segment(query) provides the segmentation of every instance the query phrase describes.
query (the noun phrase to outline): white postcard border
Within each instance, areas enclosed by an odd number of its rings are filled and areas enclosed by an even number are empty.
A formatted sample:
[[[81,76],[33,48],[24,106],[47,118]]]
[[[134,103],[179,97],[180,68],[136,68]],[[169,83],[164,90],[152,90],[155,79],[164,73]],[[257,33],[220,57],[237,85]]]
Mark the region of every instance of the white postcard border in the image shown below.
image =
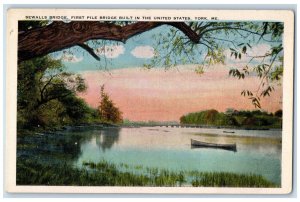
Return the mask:
[[[5,184],[6,191],[16,193],[150,193],[197,194],[201,193],[210,194],[286,194],[291,192],[292,188],[293,124],[293,93],[294,49],[294,12],[285,10],[186,10],[134,9],[130,10],[114,9],[18,9],[9,9],[7,17],[7,51],[6,84],[6,111],[6,129]],[[284,37],[283,41],[284,47],[284,64],[283,87],[283,119],[282,142],[282,184],[281,188],[233,188],[181,187],[100,187],[78,186],[16,186],[16,134],[17,76],[17,56],[18,20],[25,20],[25,16],[78,16],[78,12],[85,16],[116,16],[116,12],[120,16],[139,16],[141,19],[132,19],[136,21],[147,21],[147,19],[142,19],[142,16],[158,16],[171,17],[172,22],[174,17],[180,17],[187,16],[194,20],[197,17],[207,17],[209,21],[216,17],[218,20],[227,21],[232,20],[243,21],[282,21],[284,24]],[[86,21],[95,19],[83,19]],[[152,18],[151,21],[159,21]],[[184,20],[175,20],[178,21],[186,21]]]

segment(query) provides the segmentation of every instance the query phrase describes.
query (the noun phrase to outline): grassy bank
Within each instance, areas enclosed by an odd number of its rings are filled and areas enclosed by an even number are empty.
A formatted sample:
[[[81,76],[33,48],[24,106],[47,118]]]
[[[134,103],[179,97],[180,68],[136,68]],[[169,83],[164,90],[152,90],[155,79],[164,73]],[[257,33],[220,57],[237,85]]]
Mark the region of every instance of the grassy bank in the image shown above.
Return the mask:
[[[248,175],[242,174],[238,174],[223,172],[209,172],[207,173],[202,173],[192,181],[192,185],[197,187],[201,186],[208,187],[275,187],[275,185],[267,180],[263,177],[259,175],[249,174]]]
[[[261,176],[252,174],[248,175],[225,172],[199,172],[195,171],[191,172],[174,172],[166,170],[154,168],[146,168],[141,172],[127,171],[114,164],[103,161],[98,163],[88,162],[84,162],[81,169],[72,167],[71,165],[66,163],[60,164],[45,164],[30,160],[17,160],[17,185],[60,185],[95,186],[185,186],[220,187],[276,187],[276,185],[270,182]],[[143,166],[139,166],[135,169],[139,170],[143,169]],[[128,168],[128,165],[122,164],[123,168]]]

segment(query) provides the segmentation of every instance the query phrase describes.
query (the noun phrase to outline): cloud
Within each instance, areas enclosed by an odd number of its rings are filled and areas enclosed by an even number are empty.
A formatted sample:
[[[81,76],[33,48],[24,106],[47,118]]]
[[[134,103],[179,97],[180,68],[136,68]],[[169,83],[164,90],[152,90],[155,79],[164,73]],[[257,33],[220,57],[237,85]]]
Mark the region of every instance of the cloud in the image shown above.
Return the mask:
[[[270,51],[271,47],[269,44],[260,44],[258,45],[257,45],[253,47],[247,51],[249,53],[246,53],[250,56],[260,56],[264,55],[268,52]]]
[[[82,57],[78,57],[75,55],[67,53],[63,53],[62,55],[57,58],[58,59],[60,59],[65,62],[76,63],[82,61],[83,59]]]
[[[107,58],[116,58],[120,56],[118,55],[124,54],[125,50],[125,47],[122,45],[105,45],[107,46],[103,46],[96,49],[96,54],[99,55],[103,55]]]
[[[154,48],[150,46],[138,46],[134,48],[131,52],[132,55],[137,58],[150,58],[154,57],[155,53]]]

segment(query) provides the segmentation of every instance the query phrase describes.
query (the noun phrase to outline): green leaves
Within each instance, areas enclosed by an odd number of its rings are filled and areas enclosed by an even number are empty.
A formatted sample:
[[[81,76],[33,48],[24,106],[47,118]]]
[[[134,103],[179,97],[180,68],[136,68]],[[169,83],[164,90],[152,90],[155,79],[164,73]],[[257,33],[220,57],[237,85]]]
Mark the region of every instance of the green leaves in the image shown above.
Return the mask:
[[[152,66],[159,64],[167,69],[173,67],[178,64],[197,64],[201,65],[195,68],[195,72],[200,75],[204,73],[204,67],[208,67],[215,64],[224,64],[226,60],[224,52],[229,49],[230,53],[230,57],[234,58],[238,64],[247,63],[241,68],[232,67],[228,74],[238,79],[244,79],[248,76],[257,76],[260,80],[257,91],[245,91],[240,94],[248,97],[257,108],[261,107],[258,98],[271,95],[274,89],[268,89],[265,85],[271,86],[271,81],[280,81],[283,74],[283,59],[282,54],[283,50],[282,41],[282,36],[284,28],[282,22],[188,22],[189,27],[197,33],[200,37],[199,44],[192,43],[187,37],[175,28],[171,28],[169,32],[158,34],[156,38],[158,42],[156,49],[159,53],[153,60]],[[264,50],[268,45],[271,48],[261,53],[260,49]],[[253,48],[253,43],[256,46]]]
[[[209,50],[208,50],[207,54],[204,59],[204,62],[203,63],[208,65],[208,66],[216,64],[224,64],[225,59],[225,55],[223,53],[223,49],[220,48],[213,51]]]
[[[271,92],[275,90],[276,89],[272,86],[269,86],[267,87],[261,91],[261,92],[258,96],[258,91],[255,92],[255,96],[254,93],[252,91],[248,90],[243,90],[241,93],[242,96],[248,97],[248,99],[250,99],[252,103],[255,107],[256,108],[261,108],[260,99],[260,97],[270,96]],[[263,86],[266,84],[264,83],[261,85]]]
[[[249,90],[243,90],[241,93],[242,96],[248,97],[248,99],[250,99],[252,103],[255,107],[256,108],[261,108],[260,99],[258,96],[254,96],[253,92]]]
[[[243,54],[246,54],[247,50],[247,47],[245,46],[243,46],[242,51]]]
[[[283,49],[282,44],[277,45],[279,46],[275,46],[271,48],[271,54],[272,56],[276,56],[278,54],[282,51],[283,51]]]
[[[247,52],[247,47],[252,48],[252,46],[248,43],[241,43],[236,46],[238,47],[242,47],[241,50],[237,50],[237,48],[229,48],[229,49],[231,52],[231,57],[234,56],[236,60],[237,59],[241,59],[242,58],[242,54],[244,54],[244,56]]]
[[[26,128],[38,127],[38,125],[45,127],[50,126],[56,126],[62,124],[84,122],[89,115],[90,109],[84,101],[76,96],[76,93],[85,91],[87,87],[83,78],[79,75],[75,75],[69,72],[66,72],[63,67],[60,60],[53,60],[50,56],[46,56],[22,62],[18,66],[18,122],[21,124],[17,127],[23,128],[28,127]]]
[[[255,107],[256,108],[261,108],[260,99],[258,96],[254,96],[253,92],[249,90],[243,90],[241,93],[242,96],[248,97],[248,99],[250,99],[252,103]]]
[[[241,95],[246,96],[253,96],[253,93],[251,91],[247,90],[243,90],[241,93]]]
[[[240,52],[235,49],[231,48],[230,47],[231,54],[231,58],[234,54],[235,59],[241,59],[242,55]]]
[[[270,93],[275,90],[273,86],[268,86],[267,88],[262,91],[260,95],[264,97],[266,96],[270,96]]]
[[[195,72],[199,75],[205,74],[204,73],[204,69],[203,65],[200,65],[196,67]]]
[[[76,75],[75,82],[76,80],[76,89],[74,89],[78,92],[85,92],[87,88],[87,87],[85,83],[85,79],[80,76],[81,75]]]
[[[261,108],[260,99],[258,96],[254,96],[256,97],[253,96],[249,97],[249,98],[254,106],[256,107],[254,108]]]
[[[270,65],[268,64],[262,64],[260,65],[254,66],[253,69],[255,71],[259,77],[260,78],[261,78],[265,75],[266,75],[267,72],[266,71],[269,67],[270,69]]]
[[[240,72],[238,69],[230,69],[229,74],[229,76],[237,77],[239,79],[244,79],[245,78],[245,74]]]
[[[277,66],[275,70],[272,72],[271,73],[269,79],[270,77],[271,81],[276,81],[274,80],[278,81],[281,80],[281,79],[283,75],[283,65],[279,65],[281,66]]]

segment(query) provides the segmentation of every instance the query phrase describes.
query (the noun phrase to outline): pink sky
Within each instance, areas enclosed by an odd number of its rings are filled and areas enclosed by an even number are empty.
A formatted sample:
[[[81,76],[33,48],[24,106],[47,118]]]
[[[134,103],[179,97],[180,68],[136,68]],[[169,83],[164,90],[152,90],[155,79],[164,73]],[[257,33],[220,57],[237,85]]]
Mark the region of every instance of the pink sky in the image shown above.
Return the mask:
[[[258,77],[250,77],[244,80],[240,80],[228,76],[228,69],[224,66],[218,65],[205,70],[204,74],[200,75],[196,74],[193,66],[184,66],[165,71],[164,69],[156,69],[147,70],[140,68],[130,68],[114,70],[109,72],[97,71],[91,71],[83,72],[82,74],[88,84],[88,88],[87,92],[81,95],[92,107],[98,106],[99,102],[100,86],[105,83],[105,90],[116,105],[123,113],[124,118],[135,121],[146,121],[150,120],[163,121],[179,121],[180,116],[192,112],[210,109],[215,109],[219,111],[224,111],[228,108],[241,109],[246,109],[248,110],[255,109],[250,100],[240,95],[241,91],[245,89],[256,90],[259,84]],[[282,90],[281,86],[277,86],[271,96],[264,98],[261,102],[263,110],[273,112],[281,108],[281,104]]]

